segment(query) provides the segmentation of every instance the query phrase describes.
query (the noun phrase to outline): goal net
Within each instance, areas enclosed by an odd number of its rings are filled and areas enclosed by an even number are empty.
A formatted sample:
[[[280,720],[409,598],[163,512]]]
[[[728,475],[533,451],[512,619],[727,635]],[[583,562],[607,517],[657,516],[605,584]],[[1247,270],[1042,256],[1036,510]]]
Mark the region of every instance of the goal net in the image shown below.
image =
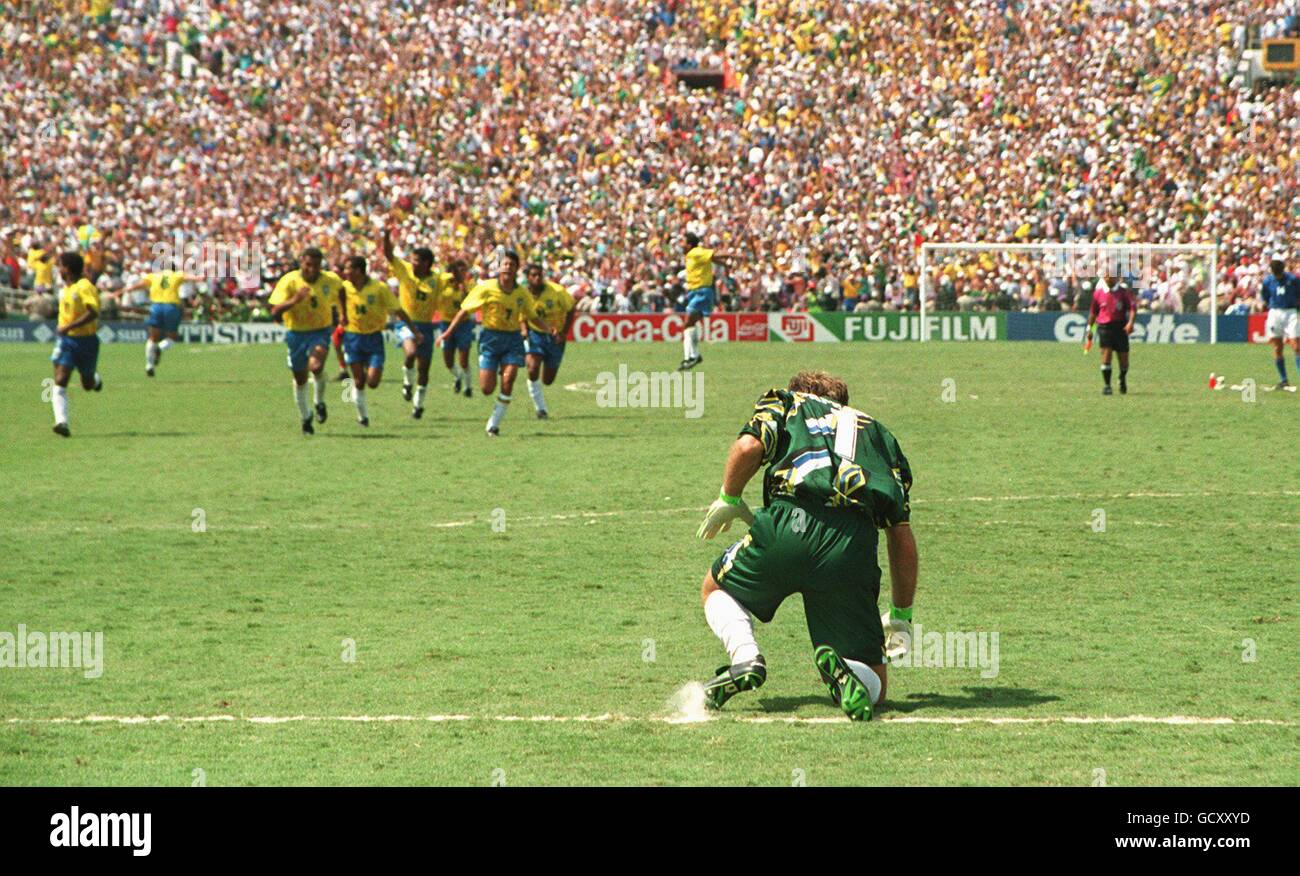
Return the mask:
[[[930,339],[927,312],[970,310],[1089,312],[1093,289],[1107,277],[1121,276],[1134,292],[1140,313],[1198,313],[1209,318],[1209,342],[1217,343],[1218,318],[1222,303],[1218,288],[1217,246],[1210,244],[1040,243],[933,242],[921,245],[919,268],[919,304],[922,341]]]

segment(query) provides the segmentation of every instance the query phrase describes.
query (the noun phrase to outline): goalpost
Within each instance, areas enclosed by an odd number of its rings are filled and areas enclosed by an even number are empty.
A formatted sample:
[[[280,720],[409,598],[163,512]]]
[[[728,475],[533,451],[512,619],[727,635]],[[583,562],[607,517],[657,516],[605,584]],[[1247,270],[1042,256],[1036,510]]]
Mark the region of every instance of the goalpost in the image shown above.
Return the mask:
[[[926,319],[931,282],[931,257],[960,252],[1040,255],[1046,273],[1053,273],[1074,281],[1100,277],[1110,268],[1113,273],[1148,278],[1158,258],[1185,255],[1204,260],[1210,303],[1210,343],[1217,343],[1217,246],[1213,244],[1087,243],[1032,243],[928,242],[921,245],[918,283],[920,302],[920,341],[928,341],[930,332]]]

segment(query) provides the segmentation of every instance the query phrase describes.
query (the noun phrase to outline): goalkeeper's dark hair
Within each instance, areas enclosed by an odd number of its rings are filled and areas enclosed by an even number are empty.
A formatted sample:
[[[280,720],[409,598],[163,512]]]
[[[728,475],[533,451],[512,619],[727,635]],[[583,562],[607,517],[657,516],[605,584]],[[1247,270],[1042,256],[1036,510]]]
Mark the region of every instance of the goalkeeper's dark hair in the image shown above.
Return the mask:
[[[843,380],[824,371],[816,370],[805,370],[797,373],[792,377],[788,385],[790,391],[810,394],[836,402],[842,405],[847,405],[849,400],[849,394],[847,386]]]

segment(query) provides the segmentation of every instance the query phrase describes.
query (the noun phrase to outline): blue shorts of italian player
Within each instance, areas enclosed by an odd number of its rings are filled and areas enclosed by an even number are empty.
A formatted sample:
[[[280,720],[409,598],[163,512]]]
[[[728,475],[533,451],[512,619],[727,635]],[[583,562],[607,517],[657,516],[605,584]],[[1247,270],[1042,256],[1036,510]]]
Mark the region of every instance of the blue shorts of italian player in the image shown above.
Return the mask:
[[[715,304],[715,287],[707,286],[689,290],[687,299],[686,308],[687,313],[694,313],[704,316],[710,315]]]
[[[462,321],[445,343],[444,348],[456,350],[469,350],[473,345],[475,324],[472,320],[467,319]],[[450,323],[442,320],[438,325],[439,333],[446,330]]]
[[[331,344],[332,329],[327,328],[317,330],[303,331],[286,330],[285,339],[288,350],[288,367],[295,372],[307,370],[311,351],[317,347],[329,348]]]
[[[522,368],[525,364],[524,339],[518,331],[502,331],[483,328],[479,334],[479,370],[496,371],[501,365],[514,365]]]
[[[432,359],[434,343],[440,331],[432,322],[417,322],[413,324],[422,336],[422,340],[416,347],[415,355],[419,358],[428,361]],[[410,327],[400,320],[395,323],[396,344],[400,349],[406,341],[414,337]]]
[[[166,333],[177,333],[182,315],[181,309],[177,304],[155,303],[150,306],[149,314],[145,322],[146,326],[155,327]]]
[[[76,369],[85,380],[93,379],[96,369],[100,343],[97,335],[79,336],[60,336],[56,342],[50,359],[56,365]]]
[[[551,335],[529,329],[524,352],[528,355],[540,356],[545,367],[552,370],[558,369],[562,361],[565,348],[563,344],[556,344]]]
[[[375,369],[383,368],[385,356],[382,332],[363,333],[344,332],[343,338],[343,349],[345,361],[349,364],[361,362],[368,368]]]

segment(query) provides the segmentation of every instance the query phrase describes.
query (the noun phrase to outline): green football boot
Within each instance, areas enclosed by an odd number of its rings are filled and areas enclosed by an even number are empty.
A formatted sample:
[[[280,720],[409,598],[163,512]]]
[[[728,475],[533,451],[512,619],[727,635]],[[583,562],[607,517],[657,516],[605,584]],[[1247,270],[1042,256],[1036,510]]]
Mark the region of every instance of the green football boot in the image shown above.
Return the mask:
[[[822,679],[827,685],[833,702],[841,708],[851,720],[870,720],[872,716],[872,706],[869,693],[866,687],[856,676],[834,649],[826,644],[815,648],[814,660]]]
[[[706,700],[709,706],[714,709],[719,709],[738,692],[757,689],[766,681],[766,669],[764,659],[761,654],[754,659],[733,665],[719,667],[716,676],[704,685]]]

